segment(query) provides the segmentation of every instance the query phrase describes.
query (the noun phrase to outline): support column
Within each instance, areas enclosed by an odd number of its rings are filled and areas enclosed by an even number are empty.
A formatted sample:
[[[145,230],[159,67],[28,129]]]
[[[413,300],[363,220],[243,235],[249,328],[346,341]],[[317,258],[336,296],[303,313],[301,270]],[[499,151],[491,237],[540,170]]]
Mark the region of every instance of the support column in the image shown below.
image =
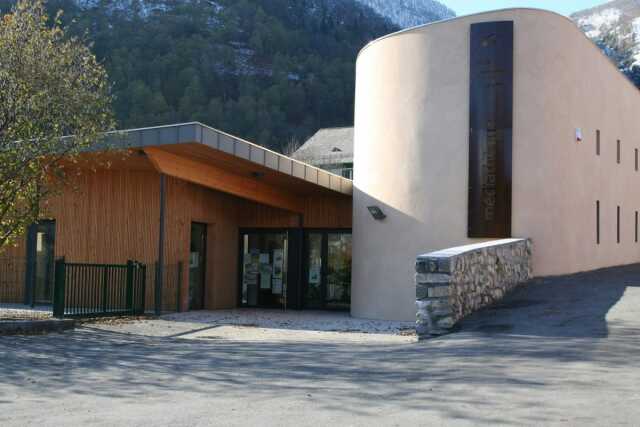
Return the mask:
[[[159,227],[158,259],[155,274],[155,290],[154,294],[155,314],[160,316],[162,309],[162,294],[164,274],[164,267],[165,263],[164,256],[165,228],[166,193],[166,174],[160,174],[160,204]]]

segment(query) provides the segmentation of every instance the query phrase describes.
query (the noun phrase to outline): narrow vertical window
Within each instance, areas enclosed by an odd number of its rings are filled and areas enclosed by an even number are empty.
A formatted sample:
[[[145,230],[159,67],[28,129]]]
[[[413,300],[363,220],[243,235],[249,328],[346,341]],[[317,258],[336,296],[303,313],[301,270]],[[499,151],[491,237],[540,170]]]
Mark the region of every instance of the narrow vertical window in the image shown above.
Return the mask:
[[[596,201],[596,240],[597,244],[600,244],[600,201]]]
[[[617,242],[619,245],[620,241],[620,224],[621,210],[620,206],[617,206]]]
[[[620,164],[621,162],[621,141],[619,140],[617,140],[617,163]]]
[[[600,156],[600,146],[601,134],[600,130],[597,130],[596,133],[596,155]]]
[[[639,214],[638,211],[635,211],[635,242],[638,243],[639,236],[638,233],[639,232],[638,228],[639,224],[638,222],[639,218]]]
[[[639,169],[639,151],[636,147],[635,152],[635,171],[638,171]]]

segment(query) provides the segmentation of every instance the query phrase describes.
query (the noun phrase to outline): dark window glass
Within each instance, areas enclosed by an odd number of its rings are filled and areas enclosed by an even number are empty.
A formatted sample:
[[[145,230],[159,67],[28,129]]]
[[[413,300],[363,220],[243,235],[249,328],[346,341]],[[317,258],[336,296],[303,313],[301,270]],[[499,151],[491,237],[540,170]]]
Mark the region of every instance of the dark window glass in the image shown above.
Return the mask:
[[[192,223],[191,228],[190,256],[189,261],[189,308],[192,310],[199,310],[204,308],[204,301],[206,266],[206,258],[207,228],[206,224],[196,223]]]
[[[596,203],[596,238],[597,244],[600,244],[600,203],[598,200]]]
[[[32,251],[29,255],[34,261],[34,290],[33,303],[51,303],[53,293],[54,271],[55,231],[55,221],[51,220],[41,220],[39,223],[34,225],[35,229],[33,236],[35,239],[31,246]]]
[[[639,169],[639,151],[636,147],[635,152],[635,171],[638,171]]]
[[[596,133],[596,155],[600,156],[600,146],[601,134],[600,130],[597,130]]]
[[[620,221],[621,211],[620,206],[617,206],[617,243],[620,243]]]
[[[617,140],[617,163],[620,164],[621,162],[621,141],[619,140]]]

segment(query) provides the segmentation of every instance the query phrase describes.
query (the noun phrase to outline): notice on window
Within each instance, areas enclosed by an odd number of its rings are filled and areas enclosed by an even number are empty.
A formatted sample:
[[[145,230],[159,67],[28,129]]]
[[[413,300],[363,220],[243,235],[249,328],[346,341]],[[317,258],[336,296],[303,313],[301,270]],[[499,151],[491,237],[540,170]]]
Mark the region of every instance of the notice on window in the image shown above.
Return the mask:
[[[189,264],[190,268],[198,268],[199,266],[199,253],[197,252],[191,252],[190,255],[190,262]]]
[[[283,283],[282,279],[275,279],[274,277],[272,287],[272,293],[274,294],[281,295],[283,291]]]
[[[271,275],[269,274],[262,274],[261,272],[260,277],[260,289],[271,289]]]
[[[261,264],[260,267],[260,288],[263,289],[271,289],[272,267],[271,265],[267,264]]]
[[[273,277],[276,279],[282,279],[283,275],[284,257],[284,251],[281,249],[275,249],[273,252],[274,261],[273,262]]]
[[[249,273],[253,273],[258,274],[259,257],[259,253],[245,253],[243,261],[245,272]]]
[[[38,232],[36,236],[37,236],[36,243],[36,251],[38,252],[42,252],[43,250],[44,245],[43,244],[44,237],[44,233],[40,232]]]
[[[244,275],[244,281],[246,285],[257,285],[258,281],[258,275],[253,273],[248,273]]]
[[[261,253],[259,257],[259,260],[260,264],[269,264],[270,262],[270,258],[269,253]]]
[[[309,283],[312,284],[316,284],[320,283],[320,267],[318,266],[311,266],[309,270]]]

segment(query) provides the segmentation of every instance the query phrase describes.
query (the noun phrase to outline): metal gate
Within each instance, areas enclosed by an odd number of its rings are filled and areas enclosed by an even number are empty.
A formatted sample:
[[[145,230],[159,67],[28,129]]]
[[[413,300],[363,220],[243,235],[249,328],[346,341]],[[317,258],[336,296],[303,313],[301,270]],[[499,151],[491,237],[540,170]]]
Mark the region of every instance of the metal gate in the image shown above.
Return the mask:
[[[63,258],[55,261],[55,282],[53,308],[53,316],[58,317],[88,317],[138,315],[145,314],[146,265],[133,261],[127,261],[127,265],[91,264],[67,263]]]

